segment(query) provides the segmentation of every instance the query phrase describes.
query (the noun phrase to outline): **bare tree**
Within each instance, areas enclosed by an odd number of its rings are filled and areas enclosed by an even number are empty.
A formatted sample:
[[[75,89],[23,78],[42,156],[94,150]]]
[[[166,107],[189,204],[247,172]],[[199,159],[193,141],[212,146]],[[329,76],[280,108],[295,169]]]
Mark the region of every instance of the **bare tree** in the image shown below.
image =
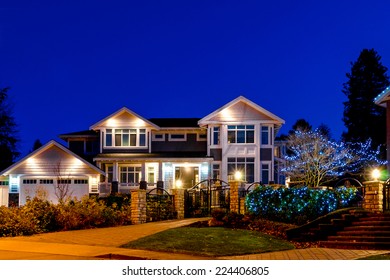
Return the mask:
[[[316,187],[322,184],[330,181],[347,172],[361,172],[368,167],[384,165],[387,162],[379,160],[379,151],[370,150],[371,142],[364,143],[346,144],[342,142],[337,142],[330,140],[318,130],[312,131],[300,131],[298,130],[288,136],[287,148],[289,149],[289,155],[285,157],[286,161],[286,166],[284,170],[286,176],[290,176],[291,180],[301,182],[310,187]]]
[[[54,191],[59,203],[61,204],[63,203],[72,196],[73,192],[70,188],[71,180],[70,172],[64,171],[63,168],[61,161],[58,161],[53,168],[53,174],[54,174],[56,178],[54,184]]]
[[[351,160],[348,148],[330,141],[319,133],[315,131],[301,131],[297,130],[295,133],[291,134],[288,138],[287,146],[292,156],[286,156],[286,167],[285,169],[286,175],[291,177],[292,181],[301,181],[307,186],[314,187],[318,186],[325,181],[339,175],[340,170]]]

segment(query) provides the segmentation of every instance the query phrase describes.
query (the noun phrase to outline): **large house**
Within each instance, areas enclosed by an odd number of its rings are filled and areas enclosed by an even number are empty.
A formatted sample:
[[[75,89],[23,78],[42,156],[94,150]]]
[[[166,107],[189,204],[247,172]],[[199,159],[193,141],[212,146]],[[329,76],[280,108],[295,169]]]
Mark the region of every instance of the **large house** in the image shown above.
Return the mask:
[[[104,195],[113,192],[127,193],[133,188],[163,188],[167,190],[174,188],[189,188],[204,180],[213,178],[229,182],[238,170],[245,182],[284,183],[278,171],[274,139],[277,132],[284,123],[282,119],[244,97],[240,96],[212,113],[200,119],[192,118],[160,118],[146,119],[125,107],[92,125],[89,130],[63,134],[59,137],[67,142],[67,148],[55,141],[50,142],[0,173],[0,205],[23,205],[29,196],[33,196],[37,189],[44,189],[53,202],[58,201],[58,193],[53,192],[60,186],[66,185],[73,196],[79,197],[90,194]]]

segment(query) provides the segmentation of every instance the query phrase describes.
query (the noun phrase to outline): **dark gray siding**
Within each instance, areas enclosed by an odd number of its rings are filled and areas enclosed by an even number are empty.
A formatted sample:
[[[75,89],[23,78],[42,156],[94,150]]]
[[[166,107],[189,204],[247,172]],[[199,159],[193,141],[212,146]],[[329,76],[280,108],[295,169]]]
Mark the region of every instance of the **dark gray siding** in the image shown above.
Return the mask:
[[[160,152],[202,152],[207,153],[207,141],[197,141],[197,135],[195,134],[187,134],[187,140],[185,141],[169,141],[169,137],[167,133],[165,136],[165,141],[152,141],[152,151],[153,153]]]
[[[263,161],[271,161],[272,159],[272,150],[274,149],[270,148],[261,148],[260,151],[260,160]]]
[[[215,161],[221,161],[222,159],[222,149],[210,149],[210,156],[213,157]]]

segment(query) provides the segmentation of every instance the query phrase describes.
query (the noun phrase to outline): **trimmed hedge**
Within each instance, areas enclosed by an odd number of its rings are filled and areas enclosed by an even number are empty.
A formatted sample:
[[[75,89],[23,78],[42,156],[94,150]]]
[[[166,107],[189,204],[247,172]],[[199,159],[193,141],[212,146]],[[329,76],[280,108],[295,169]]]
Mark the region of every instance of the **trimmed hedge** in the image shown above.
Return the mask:
[[[332,190],[315,189],[306,187],[299,187],[287,188],[283,187],[276,189],[269,186],[259,186],[247,195],[245,201],[248,212],[259,217],[275,221],[300,225],[341,208],[349,207],[360,200],[362,200],[356,188],[349,188],[343,187]]]

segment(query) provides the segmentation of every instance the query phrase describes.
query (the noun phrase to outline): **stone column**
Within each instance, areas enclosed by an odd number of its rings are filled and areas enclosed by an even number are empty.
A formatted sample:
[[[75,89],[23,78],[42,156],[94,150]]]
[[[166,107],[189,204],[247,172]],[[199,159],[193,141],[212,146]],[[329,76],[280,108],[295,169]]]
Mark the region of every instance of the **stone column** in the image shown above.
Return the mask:
[[[185,211],[185,190],[183,189],[172,189],[172,194],[174,197],[174,208],[177,213],[177,219],[184,219]]]
[[[239,213],[240,209],[239,208],[239,190],[241,183],[240,181],[231,181],[229,182],[230,188],[230,211],[232,212]]]
[[[132,190],[131,193],[131,220],[132,224],[138,224],[145,223],[146,221],[146,190],[136,189],[138,190]]]
[[[370,211],[375,212],[383,212],[383,192],[384,182],[382,181],[366,181],[368,182],[363,182],[363,183],[365,187],[365,195],[363,201],[363,208]]]

